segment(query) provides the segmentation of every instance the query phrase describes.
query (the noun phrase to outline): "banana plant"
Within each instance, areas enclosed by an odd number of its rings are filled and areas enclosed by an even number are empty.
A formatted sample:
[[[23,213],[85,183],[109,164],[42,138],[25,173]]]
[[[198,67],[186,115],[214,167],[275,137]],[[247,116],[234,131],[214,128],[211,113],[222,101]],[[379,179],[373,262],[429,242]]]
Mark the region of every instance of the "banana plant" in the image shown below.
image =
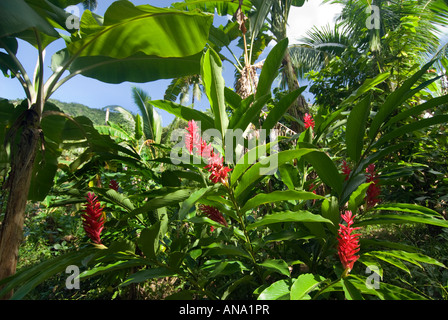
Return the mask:
[[[72,17],[63,8],[83,1],[60,1],[54,2],[39,0],[8,0],[1,3],[0,24],[0,47],[5,51],[0,54],[1,69],[5,75],[17,78],[25,91],[28,106],[17,119],[8,134],[6,144],[12,144],[11,168],[7,184],[9,192],[6,214],[2,229],[0,243],[0,280],[15,273],[18,247],[22,233],[24,212],[33,171],[39,164],[36,159],[39,146],[47,147],[43,139],[46,133],[41,130],[41,124],[45,115],[45,105],[55,90],[73,77],[79,74],[109,83],[119,83],[125,81],[144,82],[193,74],[198,72],[203,49],[207,40],[213,17],[208,14],[153,7],[148,5],[134,6],[130,1],[116,1],[108,8],[103,18],[86,9],[79,22],[79,30],[66,23]],[[38,60],[35,74],[32,78],[25,70],[17,55],[20,39],[30,43],[38,50]],[[49,44],[60,38],[64,38],[66,46],[52,56],[51,67],[53,72],[45,82],[44,51]],[[15,134],[22,129],[22,139],[14,146]],[[59,33],[58,29],[68,31],[70,36]]]

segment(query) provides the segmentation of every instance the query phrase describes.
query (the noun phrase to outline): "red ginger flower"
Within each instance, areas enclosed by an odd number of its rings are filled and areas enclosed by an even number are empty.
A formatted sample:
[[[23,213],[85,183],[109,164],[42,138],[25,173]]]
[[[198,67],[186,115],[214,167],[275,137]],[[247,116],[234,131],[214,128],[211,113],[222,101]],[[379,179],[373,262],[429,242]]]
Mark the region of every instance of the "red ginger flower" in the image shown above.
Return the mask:
[[[313,130],[314,129],[315,123],[311,115],[307,113],[304,115],[304,119],[305,129],[308,129],[310,126]]]
[[[209,164],[204,168],[207,168],[210,173],[211,171],[210,180],[214,183],[216,183],[220,182],[224,184],[228,183],[227,182],[227,175],[231,170],[231,169],[223,165],[223,157],[222,157],[218,154],[214,154],[209,160]]]
[[[93,242],[97,244],[101,244],[101,240],[100,235],[104,227],[104,223],[103,210],[100,203],[94,193],[89,192],[86,198],[88,203],[84,205],[87,209],[83,210],[86,213],[82,214],[83,223],[83,227],[89,237]]]
[[[206,216],[212,220],[221,224],[227,227],[228,225],[224,217],[220,211],[216,208],[211,206],[201,204],[199,207],[200,211],[206,215]]]
[[[211,145],[212,144],[208,144],[201,138],[198,126],[194,120],[188,121],[187,133],[185,139],[186,147],[192,155],[194,153],[208,160],[208,165],[204,167],[210,172],[211,172],[210,179],[214,184],[220,182],[224,184],[227,183],[227,175],[231,170],[231,169],[223,165],[224,160],[219,153],[215,154]]]
[[[342,171],[345,176],[345,181],[347,181],[351,172],[351,169],[350,168],[345,160],[343,160],[342,165]]]
[[[119,186],[117,181],[115,179],[111,179],[109,183],[109,188],[112,189],[116,191],[118,191]]]
[[[341,215],[342,219],[347,223],[347,226],[339,224],[340,228],[338,234],[339,234],[338,241],[338,254],[341,262],[344,267],[346,273],[350,272],[353,268],[354,263],[360,256],[355,254],[359,251],[359,244],[358,239],[361,234],[354,234],[352,232],[360,228],[352,228],[354,218],[351,211],[345,211],[345,214]]]
[[[367,207],[370,208],[374,206],[379,202],[380,202],[379,196],[381,192],[381,190],[379,186],[378,174],[375,170],[375,164],[370,164],[366,169],[366,181],[369,182],[373,182],[368,188],[366,192],[366,199]]]

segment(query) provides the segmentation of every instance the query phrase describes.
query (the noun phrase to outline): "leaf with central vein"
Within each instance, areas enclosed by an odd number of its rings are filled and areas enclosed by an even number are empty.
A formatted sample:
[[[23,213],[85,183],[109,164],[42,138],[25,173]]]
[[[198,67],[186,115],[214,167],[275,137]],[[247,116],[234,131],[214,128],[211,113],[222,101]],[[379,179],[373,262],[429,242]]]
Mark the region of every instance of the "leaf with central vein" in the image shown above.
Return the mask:
[[[287,162],[305,155],[316,151],[313,149],[300,149],[296,150],[288,150],[273,154],[265,158],[261,161],[256,163],[245,172],[240,181],[237,185],[235,189],[235,196],[238,198],[242,198],[247,194],[246,192],[248,188],[256,183],[274,170],[276,170],[278,167]],[[236,183],[233,180],[232,183]]]
[[[249,224],[246,228],[248,230],[268,225],[277,223],[292,222],[307,222],[328,223],[333,224],[331,221],[321,216],[316,214],[312,214],[311,212],[299,210],[295,212],[289,211],[285,211],[269,215],[267,215],[253,223]]]
[[[281,201],[294,200],[302,200],[319,199],[323,199],[323,197],[315,194],[314,193],[301,190],[300,191],[292,190],[285,191],[274,191],[270,193],[263,194],[259,194],[247,201],[241,210],[242,213],[252,208],[255,208],[263,204]]]
[[[224,79],[222,75],[222,63],[220,57],[214,50],[209,48],[203,57],[202,62],[202,71],[201,75],[204,88],[210,103],[210,106],[215,118],[214,120],[215,128],[219,130],[224,138],[225,132],[228,126],[229,121],[226,112],[224,88]]]
[[[189,56],[202,51],[208,38],[209,29],[214,17],[208,14],[183,12],[177,10],[153,7],[148,5],[136,6],[127,1],[116,1],[107,10],[104,17],[104,23],[95,33],[91,33],[81,39],[72,42],[68,45],[69,53],[74,54],[79,53],[79,56],[102,56],[116,58],[125,58],[139,52],[148,55],[154,55],[160,57],[176,57]]]

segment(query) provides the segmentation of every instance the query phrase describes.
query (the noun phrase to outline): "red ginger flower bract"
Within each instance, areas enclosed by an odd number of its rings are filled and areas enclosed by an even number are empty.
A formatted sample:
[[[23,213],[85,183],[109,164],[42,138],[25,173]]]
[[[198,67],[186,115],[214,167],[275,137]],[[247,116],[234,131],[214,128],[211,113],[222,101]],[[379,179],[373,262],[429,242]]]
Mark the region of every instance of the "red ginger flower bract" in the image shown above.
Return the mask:
[[[351,227],[354,222],[354,218],[351,211],[345,211],[345,214],[341,214],[342,219],[347,223],[347,225],[339,224],[340,228],[338,234],[338,254],[341,262],[345,269],[347,273],[353,269],[353,265],[359,257],[356,253],[360,250],[359,245],[358,239],[361,234],[354,234],[352,232],[360,228],[355,228]]]
[[[109,183],[109,188],[112,189],[116,191],[118,191],[119,186],[117,181],[115,179],[111,179]]]
[[[379,184],[378,175],[375,169],[375,164],[370,164],[366,169],[366,181],[369,182],[373,182],[368,188],[366,192],[366,199],[367,207],[370,208],[374,206],[378,203],[380,202],[379,195],[380,197],[381,190]]]
[[[305,129],[308,129],[310,126],[313,130],[315,125],[315,124],[314,120],[310,114],[306,113],[304,116],[304,119]]]
[[[85,203],[86,209],[82,211],[86,212],[82,216],[83,222],[83,227],[89,237],[93,242],[97,244],[101,244],[101,238],[100,236],[104,226],[103,208],[102,208],[100,203],[94,193],[89,192],[86,197],[87,201],[87,205]]]
[[[210,206],[201,204],[199,207],[200,211],[206,215],[206,216],[212,220],[221,224],[227,227],[228,226],[227,222],[222,214],[217,208]]]
[[[346,161],[344,160],[343,159],[342,166],[342,171],[345,177],[345,181],[347,181],[351,172],[351,170]]]
[[[227,184],[227,174],[232,170],[224,165],[224,160],[219,153],[215,154],[211,145],[212,144],[208,144],[201,138],[198,126],[194,120],[188,121],[187,132],[185,139],[186,148],[189,150],[190,154],[195,154],[201,156],[208,161],[208,165],[204,167],[211,173],[210,180],[214,183],[222,182],[220,183]]]

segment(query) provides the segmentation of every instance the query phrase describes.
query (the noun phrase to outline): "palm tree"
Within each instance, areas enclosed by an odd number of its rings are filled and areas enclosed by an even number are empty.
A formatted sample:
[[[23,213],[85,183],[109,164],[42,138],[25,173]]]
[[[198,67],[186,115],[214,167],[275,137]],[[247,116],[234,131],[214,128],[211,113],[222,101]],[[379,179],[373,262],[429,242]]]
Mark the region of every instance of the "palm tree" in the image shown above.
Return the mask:
[[[136,87],[132,87],[132,93],[134,101],[140,112],[143,122],[143,133],[145,140],[151,140],[156,143],[159,144],[161,140],[162,130],[161,117],[150,103],[151,98],[145,91],[140,88]]]
[[[191,75],[187,76],[173,79],[169,86],[167,88],[165,92],[164,98],[165,100],[176,101],[178,97],[181,105],[185,105],[189,101],[190,97],[190,87],[192,95],[191,98],[191,104],[193,109],[194,107],[195,100],[200,100],[203,92],[202,83],[201,79],[199,75]]]

